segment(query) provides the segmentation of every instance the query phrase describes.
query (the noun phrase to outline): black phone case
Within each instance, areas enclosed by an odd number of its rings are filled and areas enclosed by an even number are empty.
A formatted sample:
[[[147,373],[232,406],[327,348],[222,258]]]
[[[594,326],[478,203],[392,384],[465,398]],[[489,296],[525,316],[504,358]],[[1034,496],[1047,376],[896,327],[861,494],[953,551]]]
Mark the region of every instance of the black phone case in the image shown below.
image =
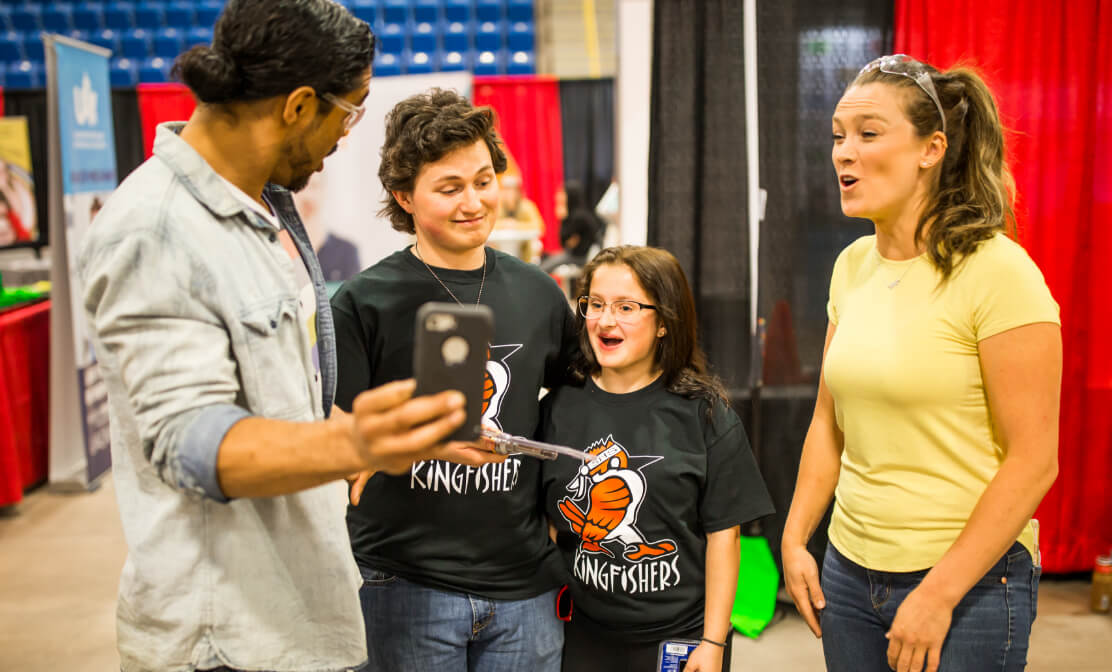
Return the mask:
[[[493,332],[493,313],[487,306],[463,306],[447,303],[430,302],[423,305],[417,312],[415,333],[414,370],[417,382],[416,395],[434,394],[449,389],[461,391],[466,397],[467,420],[448,438],[452,440],[472,441],[480,437],[485,371],[490,340]]]

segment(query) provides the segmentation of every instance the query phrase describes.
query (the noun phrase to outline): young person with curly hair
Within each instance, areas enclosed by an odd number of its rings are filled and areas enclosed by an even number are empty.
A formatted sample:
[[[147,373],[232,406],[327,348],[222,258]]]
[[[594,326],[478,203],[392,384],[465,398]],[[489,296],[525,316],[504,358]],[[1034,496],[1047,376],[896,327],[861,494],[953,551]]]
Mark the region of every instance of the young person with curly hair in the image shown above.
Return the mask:
[[[498,212],[498,175],[506,169],[506,158],[495,132],[493,113],[450,91],[435,90],[403,100],[389,113],[379,175],[388,195],[383,211],[395,229],[415,235],[415,242],[348,280],[332,299],[340,367],[336,402],[343,408],[363,390],[412,375],[415,313],[429,300],[486,305],[494,312],[495,328],[489,355],[483,421],[508,433],[528,436],[536,432],[539,390],[562,383],[575,345],[570,308],[555,282],[536,267],[485,246]],[[562,582],[562,570],[537,503],[540,466],[534,458],[512,455],[505,462],[476,469],[437,461],[418,462],[407,475],[364,474],[354,485],[347,519],[354,553],[364,577],[361,593],[371,670],[557,670],[564,631],[555,614],[555,590]]]

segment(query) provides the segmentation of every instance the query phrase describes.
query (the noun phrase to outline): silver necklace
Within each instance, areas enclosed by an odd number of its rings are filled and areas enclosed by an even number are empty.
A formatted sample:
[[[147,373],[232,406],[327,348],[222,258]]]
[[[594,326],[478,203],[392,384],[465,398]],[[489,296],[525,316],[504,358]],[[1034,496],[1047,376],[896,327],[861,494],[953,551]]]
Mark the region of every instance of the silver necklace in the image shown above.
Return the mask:
[[[452,291],[437,275],[432,268],[423,258],[416,243],[414,243],[414,250],[417,257],[426,267],[430,273],[458,305],[462,306],[464,305]],[[483,258],[482,275],[478,295],[475,304],[477,307],[480,303],[482,294],[485,283],[486,269],[486,252],[484,248],[483,253]]]
[[[887,285],[887,289],[891,290],[898,286],[904,278],[914,266],[916,260],[912,260],[912,261],[900,276],[895,280]]]

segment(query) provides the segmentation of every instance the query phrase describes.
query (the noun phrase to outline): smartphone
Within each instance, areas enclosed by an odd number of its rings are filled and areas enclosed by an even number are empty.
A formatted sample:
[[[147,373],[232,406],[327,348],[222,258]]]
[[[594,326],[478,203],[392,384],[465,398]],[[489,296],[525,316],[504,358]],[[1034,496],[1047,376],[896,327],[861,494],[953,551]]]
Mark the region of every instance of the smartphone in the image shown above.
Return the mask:
[[[656,668],[658,672],[681,672],[691,653],[699,645],[699,641],[679,639],[662,641],[659,648],[658,663]]]
[[[416,395],[434,394],[446,390],[458,390],[466,396],[466,419],[448,440],[473,441],[479,438],[482,428],[482,411],[484,384],[489,345],[493,332],[493,313],[486,305],[464,306],[448,303],[431,302],[423,305],[417,312],[415,333],[414,370],[417,383]]]

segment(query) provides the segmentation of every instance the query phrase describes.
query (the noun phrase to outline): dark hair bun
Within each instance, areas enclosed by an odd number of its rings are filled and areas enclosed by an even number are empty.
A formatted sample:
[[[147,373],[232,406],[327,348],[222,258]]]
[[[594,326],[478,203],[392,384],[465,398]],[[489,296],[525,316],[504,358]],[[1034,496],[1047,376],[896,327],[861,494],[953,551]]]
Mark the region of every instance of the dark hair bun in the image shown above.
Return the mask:
[[[234,63],[228,56],[205,45],[199,45],[178,56],[172,73],[190,88],[198,99],[205,103],[219,103],[235,99],[243,87]]]

